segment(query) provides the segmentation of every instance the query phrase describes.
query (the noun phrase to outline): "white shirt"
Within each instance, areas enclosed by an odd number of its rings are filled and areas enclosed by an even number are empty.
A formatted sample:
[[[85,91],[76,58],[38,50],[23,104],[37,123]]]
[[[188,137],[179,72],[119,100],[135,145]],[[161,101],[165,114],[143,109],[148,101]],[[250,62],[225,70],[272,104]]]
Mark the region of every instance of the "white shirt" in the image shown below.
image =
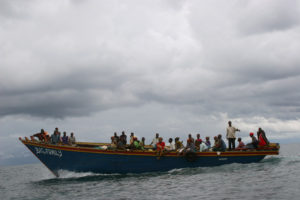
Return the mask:
[[[159,141],[159,138],[157,138],[155,137],[152,142],[153,143],[151,143],[154,148]]]
[[[239,129],[236,129],[236,128],[232,126],[230,128],[228,125],[227,129],[227,133],[226,137],[229,138],[236,138],[235,132]]]
[[[200,145],[199,151],[202,152],[207,149],[207,146],[202,142]]]
[[[169,147],[166,147],[167,149],[172,151],[175,150],[175,144],[173,143],[168,143],[167,146]]]

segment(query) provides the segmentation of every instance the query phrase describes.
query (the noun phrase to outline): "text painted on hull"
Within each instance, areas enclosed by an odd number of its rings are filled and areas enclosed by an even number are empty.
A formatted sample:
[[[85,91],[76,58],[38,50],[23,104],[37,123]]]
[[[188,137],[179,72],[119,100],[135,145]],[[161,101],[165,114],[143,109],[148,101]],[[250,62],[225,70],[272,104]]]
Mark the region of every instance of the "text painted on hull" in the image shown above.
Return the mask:
[[[46,148],[35,147],[36,154],[41,154],[53,156],[56,156],[60,158],[62,157],[62,153],[61,150],[48,149]]]

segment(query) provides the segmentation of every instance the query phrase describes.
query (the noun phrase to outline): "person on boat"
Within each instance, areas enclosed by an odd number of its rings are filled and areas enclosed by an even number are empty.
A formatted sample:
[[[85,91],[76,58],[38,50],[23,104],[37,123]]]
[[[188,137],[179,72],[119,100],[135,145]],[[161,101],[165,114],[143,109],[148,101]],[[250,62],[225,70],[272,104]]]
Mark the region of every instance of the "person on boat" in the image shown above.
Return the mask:
[[[190,133],[188,136],[188,139],[192,141],[194,143],[195,140],[194,139]],[[200,139],[200,135],[199,133],[199,137]]]
[[[117,148],[117,143],[115,142],[116,140],[115,141],[114,136],[112,136],[111,139],[111,143],[109,147],[107,148],[110,150],[116,150]]]
[[[66,134],[66,132],[63,132],[62,143],[62,144],[66,145],[69,144],[69,138]]]
[[[235,132],[240,131],[240,130],[232,126],[232,122],[230,120],[228,123],[227,132],[226,139],[227,137],[228,141],[229,150],[233,149],[234,151],[235,147],[235,144],[236,136]]]
[[[257,137],[259,142],[259,146],[264,146],[269,145],[269,142],[265,134],[265,131],[261,128],[259,128],[257,133]]]
[[[199,132],[196,136],[195,144],[196,150],[199,150],[200,146],[200,140],[203,141],[200,139],[200,135]]]
[[[202,140],[200,139],[199,143],[200,142],[199,148],[199,152],[202,152],[207,150],[208,148]]]
[[[122,134],[120,135],[120,139],[123,144],[126,145],[127,143],[127,137],[124,130],[123,132],[122,130]]]
[[[208,149],[212,147],[211,146],[210,137],[207,136],[206,138],[205,145],[206,145]]]
[[[144,151],[145,149],[145,137],[142,137],[141,141],[139,143],[139,149]]]
[[[76,139],[73,132],[71,132],[69,139],[69,144],[71,145],[75,145],[76,141]]]
[[[118,140],[117,145],[117,149],[122,150],[126,150],[126,145],[124,145],[124,143],[120,140]],[[114,141],[115,143],[115,138]]]
[[[116,145],[119,141],[119,135],[118,137],[117,132],[114,132],[114,137],[113,135]]]
[[[163,142],[163,138],[161,137],[159,137],[158,142],[156,145],[156,149],[157,159],[161,159],[159,158],[163,155],[165,148],[165,142]]]
[[[39,138],[37,139],[40,141],[45,141],[45,133],[44,129],[40,129],[42,130],[40,132],[33,135],[33,137]]]
[[[175,144],[173,143],[173,139],[171,138],[169,138],[168,143],[165,148],[166,148],[166,150],[170,152],[171,151],[175,151],[176,147],[175,149]]]
[[[134,137],[135,137],[133,132],[131,132],[130,139],[130,144],[128,145],[132,146],[134,141]]]
[[[184,155],[189,152],[193,152],[193,154],[196,150],[195,144],[193,140],[191,139],[187,139],[187,144],[183,152],[183,156]]]
[[[246,147],[244,143],[243,143],[241,138],[239,136],[238,141],[239,143],[237,148],[235,149],[238,150],[244,150]]]
[[[175,148],[176,152],[180,153],[184,150],[184,146],[182,141],[179,141],[179,139],[181,138],[177,137],[175,139]]]
[[[223,139],[222,140],[222,136],[220,133],[216,139],[215,137],[215,146],[213,147],[213,151],[220,151],[224,152],[226,149],[226,145]]]
[[[251,137],[252,141],[252,142],[247,144],[246,147],[246,148],[251,149],[256,149],[258,146],[258,141],[254,135],[255,134],[251,132],[249,135]]]
[[[52,144],[56,144],[60,143],[60,136],[58,131],[56,129],[53,134],[51,136],[51,142]]]
[[[213,151],[217,151],[220,147],[220,143],[217,136],[214,136],[214,142]]]
[[[154,139],[152,141],[150,145],[152,145],[153,148],[154,150],[158,147],[156,146],[159,141],[159,133],[156,133],[156,135]]]

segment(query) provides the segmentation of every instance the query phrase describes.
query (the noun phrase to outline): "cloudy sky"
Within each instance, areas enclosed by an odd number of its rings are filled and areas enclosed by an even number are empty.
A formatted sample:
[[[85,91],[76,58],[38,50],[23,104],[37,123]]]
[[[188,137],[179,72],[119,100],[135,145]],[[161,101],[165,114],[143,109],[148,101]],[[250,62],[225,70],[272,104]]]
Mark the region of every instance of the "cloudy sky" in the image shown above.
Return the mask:
[[[225,133],[228,119],[242,131],[237,134],[247,141],[249,132],[256,131],[259,126],[265,129],[271,141],[300,142],[300,9],[300,1],[290,0],[217,1],[151,0],[108,0],[95,1],[66,0],[42,1],[1,0],[0,5],[0,165],[20,159],[31,159],[30,152],[17,140],[19,136],[28,136],[44,128],[51,134],[56,126],[67,132],[73,131],[78,140],[97,142],[107,142],[114,131],[134,132],[139,136],[145,136],[148,144],[156,131],[165,138],[179,136],[185,140],[187,133],[200,133],[202,137]]]

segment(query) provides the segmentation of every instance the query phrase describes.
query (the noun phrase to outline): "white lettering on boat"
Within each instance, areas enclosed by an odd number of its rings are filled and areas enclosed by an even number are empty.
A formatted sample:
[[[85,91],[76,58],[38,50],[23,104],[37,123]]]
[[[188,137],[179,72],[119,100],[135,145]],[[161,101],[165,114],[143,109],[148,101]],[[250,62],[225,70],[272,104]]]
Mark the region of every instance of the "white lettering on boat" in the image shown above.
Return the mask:
[[[60,158],[62,157],[62,153],[61,150],[48,149],[46,148],[35,147],[36,154],[43,154],[52,156],[56,156]]]
[[[219,158],[219,160],[227,160],[227,158]]]

